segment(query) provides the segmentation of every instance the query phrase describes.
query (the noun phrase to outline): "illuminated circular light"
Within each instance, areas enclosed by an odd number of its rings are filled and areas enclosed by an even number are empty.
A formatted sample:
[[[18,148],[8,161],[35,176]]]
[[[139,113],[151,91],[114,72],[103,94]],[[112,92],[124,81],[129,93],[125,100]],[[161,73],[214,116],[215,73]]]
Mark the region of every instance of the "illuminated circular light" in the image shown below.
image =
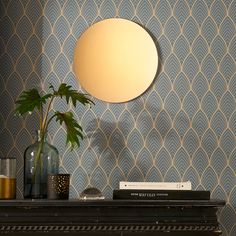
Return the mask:
[[[158,56],[156,46],[153,40],[147,31],[139,25],[133,22],[123,19],[113,18],[115,19],[107,19],[94,24],[85,31],[78,40],[74,52],[74,70],[81,86],[91,95],[101,100],[114,103],[125,102],[134,99],[146,91],[154,79],[157,71],[158,63]]]

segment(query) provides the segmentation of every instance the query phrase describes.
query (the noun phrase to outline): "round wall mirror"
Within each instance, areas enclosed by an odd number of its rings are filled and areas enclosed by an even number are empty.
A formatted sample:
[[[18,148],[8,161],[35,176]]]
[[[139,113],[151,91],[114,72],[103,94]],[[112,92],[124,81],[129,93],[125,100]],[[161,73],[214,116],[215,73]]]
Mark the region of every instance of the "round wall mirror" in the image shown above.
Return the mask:
[[[78,40],[74,52],[74,70],[81,86],[91,95],[101,100],[114,103],[125,102],[134,99],[143,93],[150,85],[154,79],[157,71],[158,61],[158,56],[156,46],[152,38],[144,28],[134,22],[123,19],[116,18],[112,19],[107,19],[94,24],[85,31]]]

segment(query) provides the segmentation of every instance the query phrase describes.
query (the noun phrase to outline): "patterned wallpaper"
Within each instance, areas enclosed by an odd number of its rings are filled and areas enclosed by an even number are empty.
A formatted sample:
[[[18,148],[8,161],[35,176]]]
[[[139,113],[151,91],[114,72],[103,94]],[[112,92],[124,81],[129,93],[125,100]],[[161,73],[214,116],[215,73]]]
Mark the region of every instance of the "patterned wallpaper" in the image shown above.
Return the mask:
[[[194,189],[210,189],[212,198],[225,199],[227,203],[226,207],[218,214],[224,235],[236,236],[236,81],[236,0],[83,0],[0,0],[0,155],[16,156],[18,163],[18,197],[22,197],[23,178],[23,152],[28,145],[33,142],[34,132],[37,128],[38,114],[33,114],[22,119],[14,115],[14,102],[24,88],[39,87],[47,91],[49,82],[56,86],[61,82],[65,82],[81,90],[72,69],[73,49],[77,39],[90,25],[105,18],[118,17],[128,19],[139,23],[149,30],[154,37],[158,48],[160,58],[158,75],[150,89],[140,97],[130,102],[119,104],[110,104],[94,99],[96,104],[91,110],[80,106],[74,111],[86,132],[86,136],[80,148],[71,152],[65,145],[65,129],[54,123],[50,128],[50,140],[59,149],[61,161],[61,172],[71,173],[71,198],[77,198],[80,192],[89,185],[97,186],[109,199],[112,195],[112,189],[117,188],[120,180],[139,181],[191,181]],[[65,104],[54,102],[54,109],[65,109]]]

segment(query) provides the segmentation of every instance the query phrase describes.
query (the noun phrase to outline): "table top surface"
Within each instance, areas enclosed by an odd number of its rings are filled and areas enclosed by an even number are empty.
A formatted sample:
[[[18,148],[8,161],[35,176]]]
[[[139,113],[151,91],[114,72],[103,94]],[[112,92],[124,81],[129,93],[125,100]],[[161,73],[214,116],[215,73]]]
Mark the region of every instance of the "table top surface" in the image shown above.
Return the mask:
[[[77,199],[63,200],[58,200],[36,199],[32,199],[27,200],[23,199],[18,199],[16,200],[0,200],[0,207],[28,207],[26,206],[34,207],[32,206],[39,207],[89,207],[113,207],[111,206],[118,207],[155,207],[178,206],[201,207],[199,206],[205,207],[209,206],[210,207],[222,207],[225,205],[225,201],[216,199],[206,200],[111,200],[107,199],[101,200],[81,200]]]

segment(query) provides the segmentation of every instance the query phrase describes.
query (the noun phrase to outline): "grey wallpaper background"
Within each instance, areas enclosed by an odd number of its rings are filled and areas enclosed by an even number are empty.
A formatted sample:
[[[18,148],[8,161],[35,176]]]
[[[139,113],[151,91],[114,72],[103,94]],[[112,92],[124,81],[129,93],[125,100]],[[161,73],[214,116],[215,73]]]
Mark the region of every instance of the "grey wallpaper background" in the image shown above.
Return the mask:
[[[14,116],[14,102],[23,89],[37,87],[47,91],[50,82],[57,87],[60,82],[65,82],[81,90],[72,69],[73,49],[78,38],[91,24],[106,18],[117,17],[124,18],[137,22],[150,31],[156,41],[160,58],[158,75],[151,87],[140,97],[130,102],[119,104],[110,104],[94,99],[96,105],[91,109],[79,107],[74,111],[85,131],[86,136],[80,147],[72,152],[65,145],[65,130],[56,123],[50,127],[49,140],[59,149],[61,161],[61,171],[72,174],[70,198],[77,198],[80,192],[90,184],[102,190],[107,198],[111,198],[113,189],[117,188],[120,180],[139,181],[191,181],[194,189],[206,189],[211,191],[211,198],[225,199],[228,205],[218,213],[224,235],[236,236],[236,79],[236,0],[230,0],[84,0],[0,0],[0,156],[15,156],[17,160],[18,197],[22,198],[23,180],[23,153],[26,147],[33,142],[38,119],[38,114],[27,115],[24,119]],[[54,109],[67,109],[64,103],[54,102]]]

